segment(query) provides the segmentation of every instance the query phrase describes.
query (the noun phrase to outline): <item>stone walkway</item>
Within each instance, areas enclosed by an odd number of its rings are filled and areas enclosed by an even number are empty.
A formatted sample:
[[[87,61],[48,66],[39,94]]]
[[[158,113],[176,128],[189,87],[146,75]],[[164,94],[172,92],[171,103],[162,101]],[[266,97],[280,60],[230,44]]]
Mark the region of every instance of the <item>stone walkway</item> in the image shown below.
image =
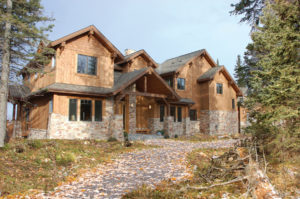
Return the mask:
[[[232,146],[235,141],[233,140],[224,140],[213,142],[188,142],[160,139],[155,140],[146,140],[145,143],[148,144],[162,146],[158,148],[147,149],[124,154],[121,155],[110,164],[100,165],[95,169],[82,175],[77,181],[57,187],[54,192],[53,192],[48,195],[42,194],[37,197],[40,198],[120,198],[127,192],[134,189],[142,184],[146,184],[153,187],[163,180],[170,179],[175,181],[184,179],[191,175],[191,169],[187,167],[187,163],[185,159],[186,155],[194,149],[201,148],[213,148],[228,147]]]

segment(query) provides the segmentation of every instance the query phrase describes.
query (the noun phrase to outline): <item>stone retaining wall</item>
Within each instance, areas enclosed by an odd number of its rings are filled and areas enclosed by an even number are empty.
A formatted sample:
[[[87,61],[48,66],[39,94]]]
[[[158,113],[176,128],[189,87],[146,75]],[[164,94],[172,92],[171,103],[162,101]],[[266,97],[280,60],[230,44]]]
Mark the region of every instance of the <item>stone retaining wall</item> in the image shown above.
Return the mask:
[[[212,134],[210,135],[223,134],[233,134],[238,133],[238,112],[236,111],[201,111],[200,127],[201,133]]]
[[[30,129],[30,132],[28,136],[28,139],[47,139],[47,130],[45,129]]]
[[[190,135],[199,134],[200,134],[200,121],[190,121]]]
[[[148,121],[148,127],[150,131],[151,134],[155,134],[157,131],[165,129],[164,128],[164,122],[160,122],[160,118],[149,118]]]

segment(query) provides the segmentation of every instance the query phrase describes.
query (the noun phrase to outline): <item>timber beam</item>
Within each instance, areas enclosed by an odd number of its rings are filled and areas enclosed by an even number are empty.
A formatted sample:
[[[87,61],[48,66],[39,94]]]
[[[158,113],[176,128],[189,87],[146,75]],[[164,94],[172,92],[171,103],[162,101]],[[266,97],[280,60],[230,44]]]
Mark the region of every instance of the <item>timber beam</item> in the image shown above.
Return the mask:
[[[124,92],[124,94],[132,95],[141,96],[149,97],[160,98],[167,98],[167,96],[163,94],[148,93],[144,92]]]

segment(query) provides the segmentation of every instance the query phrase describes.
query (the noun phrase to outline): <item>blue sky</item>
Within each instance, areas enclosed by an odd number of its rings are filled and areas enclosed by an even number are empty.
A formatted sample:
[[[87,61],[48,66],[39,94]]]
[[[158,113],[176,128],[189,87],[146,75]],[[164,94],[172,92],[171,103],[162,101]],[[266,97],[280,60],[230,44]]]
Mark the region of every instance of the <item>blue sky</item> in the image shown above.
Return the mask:
[[[231,9],[230,4],[239,0],[216,0],[212,1],[204,0],[100,0],[41,0],[46,14],[55,18],[53,32],[49,33],[49,39],[54,40],[90,25],[93,24],[123,53],[126,48],[138,50],[145,49],[154,60],[160,63],[167,59],[191,52],[197,50],[205,48],[215,61],[219,59],[220,64],[225,65],[232,75],[237,55],[243,53],[246,46],[250,41],[249,33],[250,29],[249,25],[239,23],[240,16],[230,16],[229,12]],[[11,106],[8,111],[9,116],[11,119]]]

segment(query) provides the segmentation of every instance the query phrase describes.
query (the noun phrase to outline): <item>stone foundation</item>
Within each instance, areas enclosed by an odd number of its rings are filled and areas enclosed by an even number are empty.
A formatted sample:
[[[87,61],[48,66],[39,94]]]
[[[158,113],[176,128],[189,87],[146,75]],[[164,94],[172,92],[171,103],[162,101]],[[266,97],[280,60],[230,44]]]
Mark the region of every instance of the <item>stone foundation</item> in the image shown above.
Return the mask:
[[[30,129],[30,132],[28,136],[28,139],[47,139],[47,130],[45,129]]]
[[[13,137],[16,138],[21,138],[22,137],[22,133],[21,122],[16,120],[12,122],[14,122],[14,124]]]
[[[238,133],[238,112],[236,111],[201,111],[200,116],[200,129],[201,133],[209,134],[213,135],[224,134],[233,134]]]
[[[164,128],[164,122],[160,122],[160,118],[149,118],[148,121],[148,127],[150,131],[151,134],[155,134],[157,131],[165,129]]]
[[[190,135],[200,134],[201,133],[200,130],[200,121],[190,121]]]

